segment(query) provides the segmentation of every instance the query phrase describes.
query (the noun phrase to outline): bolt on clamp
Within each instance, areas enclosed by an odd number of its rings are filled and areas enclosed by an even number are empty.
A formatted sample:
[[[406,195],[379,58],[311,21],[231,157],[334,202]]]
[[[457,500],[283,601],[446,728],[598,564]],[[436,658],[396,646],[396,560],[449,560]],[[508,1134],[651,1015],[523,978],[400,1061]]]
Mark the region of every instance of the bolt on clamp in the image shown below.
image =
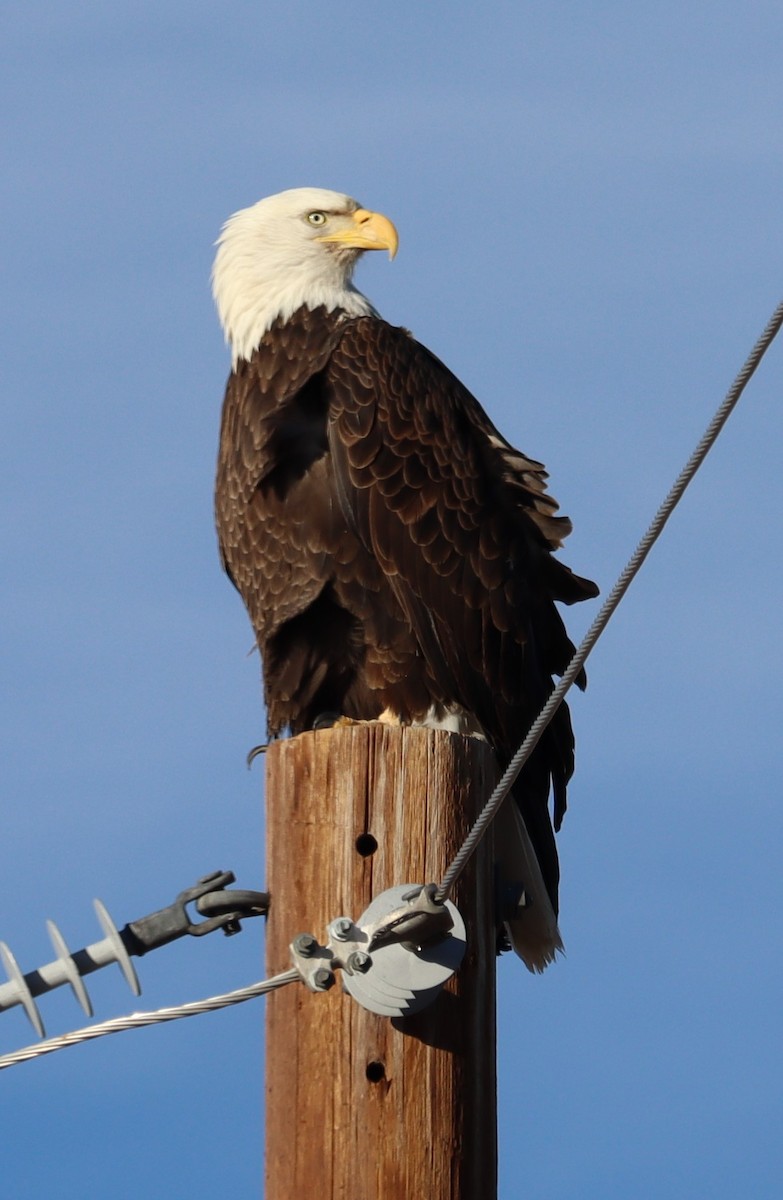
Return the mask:
[[[346,916],[337,917],[327,926],[328,941],[323,945],[310,933],[301,933],[290,945],[293,964],[310,990],[322,992],[333,985],[337,968],[343,971],[343,988],[365,1008],[380,1015],[398,1017],[416,1012],[432,1003],[461,963],[466,947],[465,925],[453,902],[440,903],[434,900],[435,884],[423,886],[408,884],[389,889],[376,898],[356,923]]]

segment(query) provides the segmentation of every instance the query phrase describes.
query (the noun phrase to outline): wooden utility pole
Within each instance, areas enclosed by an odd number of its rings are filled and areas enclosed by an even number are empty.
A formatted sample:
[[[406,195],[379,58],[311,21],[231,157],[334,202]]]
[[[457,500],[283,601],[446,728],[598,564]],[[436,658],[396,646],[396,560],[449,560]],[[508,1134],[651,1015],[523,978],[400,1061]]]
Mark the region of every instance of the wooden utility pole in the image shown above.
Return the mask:
[[[269,995],[266,1002],[266,1200],[492,1200],[496,1191],[495,956],[491,838],[486,838],[459,882],[454,899],[467,926],[468,948],[461,967],[432,1006],[413,1016],[392,1020],[366,1011],[338,986],[316,995],[295,984]],[[289,942],[303,930],[324,941],[327,923],[342,914],[358,919],[374,897],[394,885],[439,882],[496,778],[496,766],[490,749],[480,741],[440,731],[373,724],[330,729],[273,744],[267,752],[267,883],[272,897],[267,929],[267,975],[290,967]]]

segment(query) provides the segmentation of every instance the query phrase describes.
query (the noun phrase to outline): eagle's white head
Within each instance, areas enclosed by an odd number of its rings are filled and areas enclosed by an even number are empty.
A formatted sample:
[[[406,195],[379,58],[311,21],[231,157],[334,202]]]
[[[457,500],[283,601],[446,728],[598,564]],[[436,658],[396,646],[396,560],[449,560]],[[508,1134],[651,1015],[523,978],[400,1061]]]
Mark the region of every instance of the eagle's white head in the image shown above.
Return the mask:
[[[213,294],[226,339],[231,345],[234,367],[240,359],[249,359],[267,330],[277,318],[287,319],[302,306],[345,309],[351,316],[374,313],[371,303],[352,285],[351,278],[357,258],[366,249],[387,249],[393,258],[398,242],[396,230],[388,218],[361,208],[358,202],[346,195],[325,189],[299,188],[273,195],[231,216],[222,229],[212,274]]]

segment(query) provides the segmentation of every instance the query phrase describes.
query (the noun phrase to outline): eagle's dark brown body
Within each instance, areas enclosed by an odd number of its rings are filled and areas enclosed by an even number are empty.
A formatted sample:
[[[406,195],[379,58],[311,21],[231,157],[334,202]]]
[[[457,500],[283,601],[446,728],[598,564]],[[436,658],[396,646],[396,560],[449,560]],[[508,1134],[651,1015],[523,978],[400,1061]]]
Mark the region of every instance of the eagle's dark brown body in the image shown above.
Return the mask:
[[[223,412],[216,495],[217,523],[224,565],[246,603],[262,655],[270,734],[305,731],[323,711],[371,720],[388,708],[408,722],[458,708],[473,717],[505,763],[515,750],[573,652],[554,601],[570,603],[596,595],[595,585],[574,575],[550,553],[571,527],[544,491],[545,471],[505,443],[478,403],[445,367],[405,332],[376,318],[301,308],[290,319],[273,323],[248,362],[240,359],[228,382]],[[558,865],[547,804],[552,784],[557,828],[565,811],[566,785],[573,769],[573,739],[567,707],[563,704],[514,788],[556,912]]]

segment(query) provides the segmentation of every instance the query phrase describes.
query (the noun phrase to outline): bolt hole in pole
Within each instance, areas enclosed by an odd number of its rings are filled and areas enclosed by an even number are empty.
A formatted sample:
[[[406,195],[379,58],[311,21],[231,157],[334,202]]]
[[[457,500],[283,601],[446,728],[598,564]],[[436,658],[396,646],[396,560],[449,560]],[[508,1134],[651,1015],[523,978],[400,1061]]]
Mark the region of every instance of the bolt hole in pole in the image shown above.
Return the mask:
[[[367,1064],[366,1071],[366,1076],[369,1082],[374,1083],[379,1083],[385,1079],[385,1066],[383,1062],[379,1061],[372,1061]]]
[[[355,844],[358,854],[364,858],[372,856],[378,850],[378,842],[372,834],[368,833],[363,833],[357,837]]]

